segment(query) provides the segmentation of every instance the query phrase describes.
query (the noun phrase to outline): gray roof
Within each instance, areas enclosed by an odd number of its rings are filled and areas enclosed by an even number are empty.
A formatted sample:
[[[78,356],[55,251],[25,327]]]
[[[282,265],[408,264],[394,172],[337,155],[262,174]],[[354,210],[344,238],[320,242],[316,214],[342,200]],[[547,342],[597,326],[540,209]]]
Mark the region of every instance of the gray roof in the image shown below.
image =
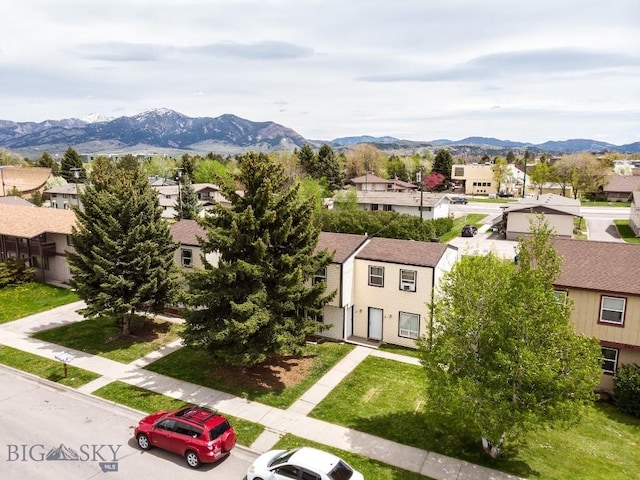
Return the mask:
[[[381,262],[408,265],[431,267],[436,267],[447,249],[450,248],[457,250],[457,248],[444,243],[426,242],[397,239],[381,238],[375,237],[359,252],[356,258]]]
[[[506,212],[532,211],[536,212],[543,211],[552,211],[569,215],[580,216],[580,201],[575,199],[565,197],[549,193],[540,195],[536,198],[523,198],[519,200],[517,204],[511,206],[505,209]]]
[[[434,206],[441,202],[446,196],[445,194],[423,193],[421,201],[421,193],[416,191],[410,192],[386,192],[366,191],[368,192],[357,191],[358,204],[382,204],[402,206],[412,206],[419,207],[422,201],[422,206]]]

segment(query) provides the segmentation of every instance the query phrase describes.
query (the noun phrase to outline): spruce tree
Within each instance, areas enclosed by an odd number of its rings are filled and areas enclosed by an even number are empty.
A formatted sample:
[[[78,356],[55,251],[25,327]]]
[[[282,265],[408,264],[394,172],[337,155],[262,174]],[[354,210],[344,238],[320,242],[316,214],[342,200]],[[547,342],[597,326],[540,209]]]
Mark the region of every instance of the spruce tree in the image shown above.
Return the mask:
[[[106,315],[117,319],[124,335],[129,335],[131,321],[139,311],[159,311],[171,297],[174,278],[173,256],[177,245],[172,242],[169,227],[162,218],[158,198],[138,164],[124,161],[114,165],[108,158],[100,157],[96,160],[91,176],[91,182],[79,196],[85,211],[74,209],[77,215],[78,227],[74,228],[71,237],[76,252],[67,254],[72,275],[72,283],[87,306],[80,312],[88,318]]]
[[[449,150],[445,149],[440,149],[436,155],[434,161],[432,171],[433,172],[439,173],[445,177],[445,179],[450,180],[451,176],[453,163],[453,159]]]
[[[344,183],[344,177],[340,163],[333,149],[328,144],[324,144],[320,147],[317,158],[317,162],[319,171],[319,178],[326,178],[328,186],[330,191],[335,191],[341,189]]]
[[[53,176],[57,176],[60,171],[60,167],[56,161],[49,153],[45,151],[38,160],[37,165],[41,167],[46,167],[51,168]]]
[[[69,146],[64,155],[61,161],[60,174],[67,182],[74,183],[83,183],[86,179],[86,172],[84,169],[82,161],[78,153],[70,146]],[[78,169],[76,174],[75,169]]]
[[[319,324],[314,320],[334,294],[325,294],[325,283],[311,284],[312,277],[330,263],[331,257],[326,251],[314,253],[319,233],[312,220],[313,206],[299,197],[298,184],[291,186],[281,167],[264,154],[248,153],[241,158],[235,180],[244,186],[244,195],[238,195],[233,181],[221,184],[222,193],[231,203],[230,207],[217,206],[201,221],[208,235],[201,243],[204,253],[219,252],[219,265],[194,272],[189,279],[190,290],[189,307],[185,313],[186,327],[183,335],[186,345],[207,350],[215,360],[231,364],[249,366],[266,361],[269,354],[299,354],[308,335],[318,332]]]
[[[182,219],[196,220],[199,216],[202,207],[199,205],[197,195],[191,181],[190,177],[187,175],[183,175],[181,179],[180,192],[180,200],[178,205],[177,205],[175,218],[179,220]]]

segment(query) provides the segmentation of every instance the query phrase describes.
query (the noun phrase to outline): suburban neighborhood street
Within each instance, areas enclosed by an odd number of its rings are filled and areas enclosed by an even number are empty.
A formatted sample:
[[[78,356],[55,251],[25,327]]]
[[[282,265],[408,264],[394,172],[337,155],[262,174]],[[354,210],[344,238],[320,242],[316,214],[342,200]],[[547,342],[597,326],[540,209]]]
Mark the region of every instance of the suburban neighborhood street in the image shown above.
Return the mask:
[[[157,449],[144,452],[138,448],[132,436],[133,428],[144,414],[85,395],[64,387],[59,387],[1,366],[0,382],[3,386],[0,396],[0,478],[26,480],[33,479],[86,479],[104,476],[114,479],[185,479],[206,478],[222,480],[241,480],[257,454],[237,446],[230,456],[217,464],[203,466],[198,470],[189,469],[182,457]]]

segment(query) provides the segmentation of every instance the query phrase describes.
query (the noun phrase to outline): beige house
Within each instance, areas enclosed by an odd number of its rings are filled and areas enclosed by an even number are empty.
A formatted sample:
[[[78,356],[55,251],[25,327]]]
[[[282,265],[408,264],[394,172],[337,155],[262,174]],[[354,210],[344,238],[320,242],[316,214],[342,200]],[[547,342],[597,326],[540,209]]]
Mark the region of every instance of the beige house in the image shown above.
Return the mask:
[[[170,229],[171,234],[174,241],[179,244],[174,255],[174,260],[175,264],[183,268],[189,269],[194,268],[204,268],[203,257],[203,252],[199,240],[201,238],[206,238],[206,232],[196,221],[183,219],[171,224]],[[206,262],[214,266],[218,265],[219,255],[216,253],[209,253],[204,256]]]
[[[417,186],[413,184],[396,179],[385,179],[372,174],[367,174],[362,176],[351,179],[349,183],[355,185],[357,191],[368,192],[404,192],[417,190]]]
[[[458,249],[447,244],[380,238],[372,238],[355,255],[354,272],[352,288],[354,301],[352,325],[346,325],[347,339],[364,339],[370,342],[391,344],[415,348],[415,340],[429,331],[431,320],[428,305],[432,300],[437,285],[444,272],[448,271],[458,259]]]
[[[603,391],[612,392],[613,386],[613,376],[619,365],[629,363],[640,363],[640,245],[620,243],[557,239],[554,244],[557,250],[563,257],[562,273],[555,283],[559,294],[568,296],[574,303],[572,318],[576,332],[598,338],[602,348],[603,368],[600,387]]]
[[[506,226],[506,239],[516,241],[518,237],[529,234],[530,221],[535,214],[543,214],[556,235],[561,238],[572,238],[575,218],[580,216],[580,201],[553,194],[544,194],[534,198],[523,198],[516,204],[505,209],[503,215],[503,221]]]
[[[180,187],[177,185],[162,185],[154,186],[158,193],[160,206],[163,210],[162,216],[165,218],[174,218],[177,214],[176,208],[180,200]],[[217,185],[205,183],[201,184],[196,184],[192,184],[197,196],[199,205],[205,210],[216,202],[228,205],[229,203],[221,194]]]
[[[442,218],[446,218],[449,213],[449,199],[445,194],[441,194],[413,191],[398,192],[380,191],[357,191],[357,200],[359,209],[370,211],[389,211],[422,217],[424,220]]]
[[[72,227],[76,222],[75,212],[68,210],[56,210],[31,206],[24,206],[0,204],[0,261],[10,258],[22,258],[31,266],[35,268],[37,281],[55,283],[65,283],[70,280],[71,275],[65,255],[66,251],[72,249],[70,238]]]
[[[640,190],[633,192],[631,201],[630,210],[629,224],[636,236],[640,236]]]
[[[608,202],[629,202],[631,199],[634,191],[640,190],[640,175],[611,175],[605,178],[605,186],[602,188]]]

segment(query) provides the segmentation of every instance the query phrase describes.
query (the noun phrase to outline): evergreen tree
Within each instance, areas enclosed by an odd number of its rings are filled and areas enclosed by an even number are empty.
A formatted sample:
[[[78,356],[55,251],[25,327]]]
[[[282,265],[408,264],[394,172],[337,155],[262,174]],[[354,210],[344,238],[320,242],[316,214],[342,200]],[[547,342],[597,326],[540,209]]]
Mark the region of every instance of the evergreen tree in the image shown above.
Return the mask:
[[[320,148],[318,153],[317,160],[320,178],[326,178],[328,186],[330,191],[335,191],[341,189],[344,184],[344,176],[342,172],[342,168],[340,162],[333,149],[327,144],[323,144]]]
[[[318,159],[315,153],[309,145],[305,143],[301,149],[299,150],[296,149],[294,152],[301,166],[305,172],[313,178],[319,178],[318,173]]]
[[[45,151],[38,160],[37,165],[43,167],[51,168],[53,175],[55,176],[59,175],[60,167],[53,157],[49,153]]]
[[[114,165],[108,158],[101,157],[96,160],[91,176],[91,182],[79,196],[85,211],[75,209],[79,226],[73,229],[72,238],[75,251],[67,253],[72,276],[72,283],[87,306],[80,312],[87,318],[108,315],[118,320],[122,335],[129,335],[131,321],[139,311],[159,311],[169,299],[172,292],[174,277],[173,256],[177,245],[173,243],[168,226],[162,218],[157,195],[139,165],[124,161]]]
[[[307,335],[318,332],[319,324],[314,320],[332,296],[325,294],[324,282],[311,286],[312,276],[328,265],[331,259],[327,252],[313,253],[320,233],[312,221],[313,205],[300,199],[297,183],[290,187],[281,167],[264,154],[247,153],[240,159],[239,170],[234,179],[244,186],[244,195],[238,195],[233,181],[221,184],[222,193],[231,203],[230,207],[217,206],[202,220],[208,237],[201,242],[204,253],[219,252],[219,265],[195,272],[189,277],[190,295],[188,300],[190,308],[185,312],[186,326],[183,337],[188,346],[204,349],[216,360],[232,364],[249,366],[264,362],[269,354],[299,353],[304,345]]]
[[[185,175],[192,179],[194,178],[196,167],[197,161],[197,157],[193,157],[186,153],[182,157],[178,163],[178,167],[183,169],[184,175]]]
[[[199,205],[197,195],[191,181],[191,179],[188,175],[184,175],[181,177],[180,192],[180,200],[176,210],[176,219],[185,219],[196,220],[199,216],[202,207]]]
[[[70,146],[69,146],[64,155],[61,162],[60,175],[69,183],[83,183],[86,179],[86,172],[79,154]],[[73,169],[78,169],[77,171]]]
[[[452,171],[453,159],[449,150],[445,149],[440,149],[436,155],[433,163],[432,172],[439,173],[444,176],[446,180],[450,180]]]

